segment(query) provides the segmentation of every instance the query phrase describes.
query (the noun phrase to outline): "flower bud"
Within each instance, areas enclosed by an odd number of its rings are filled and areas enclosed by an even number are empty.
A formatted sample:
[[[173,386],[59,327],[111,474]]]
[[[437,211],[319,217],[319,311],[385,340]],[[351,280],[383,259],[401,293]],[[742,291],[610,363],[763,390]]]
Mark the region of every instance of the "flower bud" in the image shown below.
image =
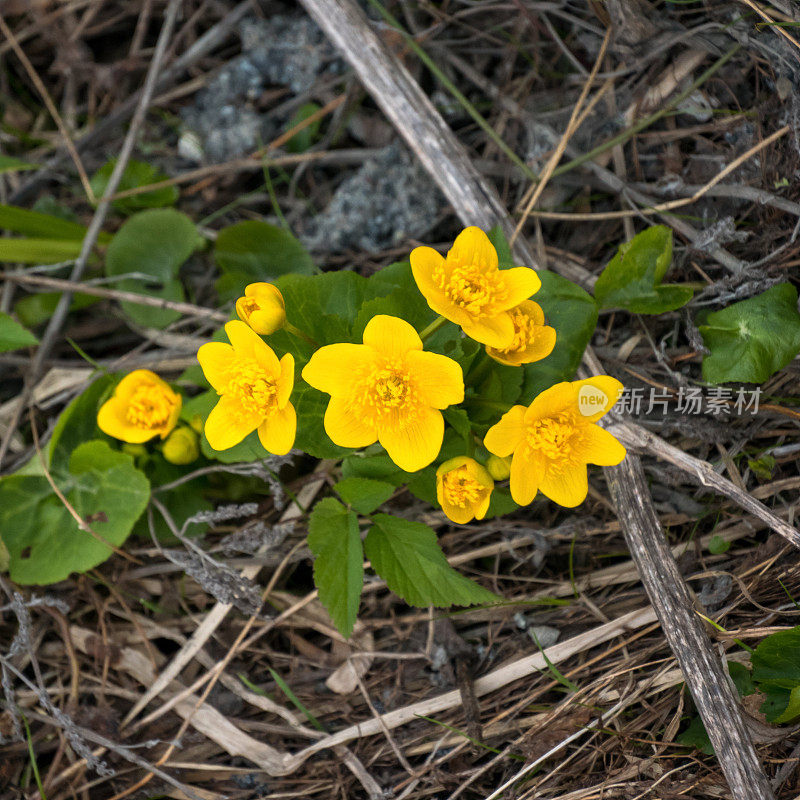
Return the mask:
[[[201,414],[194,414],[189,422],[190,427],[198,434],[202,434],[203,432],[205,421]]]
[[[492,478],[486,469],[471,457],[459,456],[444,462],[437,470],[436,477],[437,499],[445,514],[451,520],[459,524],[465,524],[473,519],[483,519],[488,509],[494,485]]]
[[[239,318],[247,324],[252,330],[261,335],[268,335],[284,327],[286,323],[285,304],[282,294],[273,284],[265,283],[254,283],[247,286],[245,290],[245,296],[240,298],[236,302],[236,310]]]
[[[181,427],[174,430],[167,438],[162,447],[162,454],[168,462],[178,465],[186,465],[195,461],[199,456],[200,452],[198,435],[190,427]]]
[[[504,458],[491,454],[486,461],[485,466],[492,478],[499,481],[507,479],[510,475],[511,457]]]
[[[148,452],[146,447],[142,444],[136,444],[126,443],[122,445],[121,450],[135,459],[147,455]]]

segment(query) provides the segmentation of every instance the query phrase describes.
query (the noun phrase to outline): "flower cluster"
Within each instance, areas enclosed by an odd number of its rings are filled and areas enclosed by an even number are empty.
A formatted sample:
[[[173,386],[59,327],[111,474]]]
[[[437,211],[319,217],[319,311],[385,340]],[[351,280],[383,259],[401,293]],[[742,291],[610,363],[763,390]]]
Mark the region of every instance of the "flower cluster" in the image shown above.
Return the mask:
[[[204,421],[206,443],[214,450],[227,450],[255,431],[263,447],[272,454],[286,455],[295,443],[298,421],[292,396],[296,381],[294,356],[288,352],[280,358],[262,338],[280,331],[314,345],[314,351],[298,372],[307,385],[330,396],[323,418],[324,431],[334,444],[348,448],[362,448],[379,443],[397,467],[412,474],[434,463],[442,450],[445,428],[444,410],[468,400],[481,402],[472,385],[466,387],[461,365],[453,358],[425,349],[425,338],[448,321],[460,327],[462,334],[484,346],[484,369],[494,362],[518,368],[547,358],[556,346],[556,330],[546,324],[544,309],[530,298],[542,287],[538,273],[527,267],[500,268],[497,252],[485,232],[470,226],[459,235],[445,257],[430,247],[418,247],[409,254],[412,275],[428,306],[441,317],[421,333],[400,317],[377,313],[366,323],[361,342],[341,342],[320,346],[288,322],[284,297],[275,285],[252,283],[235,305],[239,318],[224,325],[229,343],[211,342],[200,347],[197,360],[219,400]],[[465,441],[464,454],[445,460],[435,472],[437,501],[448,518],[461,525],[488,513],[496,480],[510,479],[510,494],[518,505],[528,505],[539,492],[562,506],[572,507],[583,501],[588,493],[587,464],[615,465],[625,457],[625,448],[596,422],[614,405],[623,387],[612,377],[602,376],[588,380],[558,383],[537,396],[528,406],[514,405],[480,438]],[[181,398],[164,381],[144,369],[124,377],[112,397],[101,407],[97,422],[106,433],[133,444],[171,435],[161,450],[174,463],[187,463],[198,455],[191,428],[174,429],[181,410]]]

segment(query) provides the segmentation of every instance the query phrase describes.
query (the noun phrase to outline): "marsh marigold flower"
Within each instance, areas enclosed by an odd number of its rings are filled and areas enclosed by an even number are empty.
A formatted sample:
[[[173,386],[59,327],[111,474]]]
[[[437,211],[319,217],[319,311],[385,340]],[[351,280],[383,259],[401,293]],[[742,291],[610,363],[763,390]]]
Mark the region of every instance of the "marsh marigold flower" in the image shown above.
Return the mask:
[[[316,351],[302,372],[302,376],[312,387],[332,395],[324,419],[325,430],[333,442],[340,446],[354,448],[364,447],[379,441],[396,465],[409,472],[420,470],[435,459],[442,445],[444,425],[441,409],[464,401],[463,371],[458,363],[442,355],[424,351],[420,337],[408,322],[392,316],[378,315],[370,320],[364,331],[362,344],[340,343],[325,346]]]
[[[490,357],[502,364],[514,366],[536,362],[546,357],[553,351],[556,341],[556,332],[554,328],[545,324],[544,312],[538,304],[530,300],[526,300],[508,312],[514,328],[514,336],[512,342],[505,348],[486,347],[486,351]]]
[[[499,270],[497,252],[485,233],[477,227],[467,227],[456,239],[446,258],[430,247],[418,247],[411,252],[410,259],[413,275],[419,289],[432,309],[442,316],[460,326],[469,337],[494,348],[505,348],[512,345],[516,333],[511,316],[507,312],[538,291],[542,283],[534,270],[524,266]]]
[[[142,444],[157,435],[164,439],[176,425],[182,405],[181,395],[175,392],[156,374],[148,370],[136,370],[123,378],[114,390],[113,396],[102,405],[98,413],[97,422],[99,428],[108,435],[131,444]]]
[[[581,503],[588,493],[587,464],[606,466],[621,463],[627,451],[610,433],[594,423],[615,404],[623,388],[620,382],[609,376],[598,376],[586,380],[558,383],[540,394],[527,408],[521,405],[513,406],[486,434],[484,445],[492,453],[503,458],[513,454],[510,473],[510,488],[513,500],[521,506],[531,503],[538,491],[563,507],[574,507]]]
[[[437,470],[436,477],[437,499],[446,516],[455,523],[465,524],[473,519],[483,519],[488,509],[494,482],[488,470],[469,456],[459,456],[444,462]]]
[[[284,327],[286,320],[286,316],[284,299],[279,289],[272,284],[260,282],[248,285],[245,290],[245,296],[240,298],[236,302],[236,310],[238,317],[257,333],[263,335],[268,335]]]
[[[294,359],[290,353],[279,360],[273,350],[252,330],[244,322],[232,321],[224,326],[231,345],[213,342],[202,345],[197,356],[206,378],[221,397],[205,422],[205,435],[211,447],[216,450],[226,450],[238,444],[255,429],[264,448],[275,455],[285,455],[292,447],[296,433],[296,415],[294,407],[289,401],[294,382]]]

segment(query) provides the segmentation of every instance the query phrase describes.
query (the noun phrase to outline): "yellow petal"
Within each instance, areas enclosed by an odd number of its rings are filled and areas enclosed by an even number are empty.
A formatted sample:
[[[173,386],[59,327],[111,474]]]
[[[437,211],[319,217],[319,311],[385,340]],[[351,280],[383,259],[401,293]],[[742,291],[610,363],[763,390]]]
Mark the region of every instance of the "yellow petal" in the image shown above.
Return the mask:
[[[198,349],[197,357],[207,381],[220,394],[229,383],[232,376],[230,370],[234,357],[234,349],[229,345],[218,342],[211,342],[203,345]]]
[[[463,372],[461,366],[453,359],[435,353],[420,351],[410,351],[406,357],[406,363],[420,396],[421,403],[440,409],[463,402],[464,396]]]
[[[487,431],[484,441],[484,445],[489,452],[501,457],[510,456],[524,440],[526,432],[525,417],[526,410],[524,406],[516,405],[503,415],[499,421]]]
[[[475,507],[475,517],[477,520],[481,520],[485,517],[489,507],[491,501],[491,497],[492,489],[490,489],[483,500]]]
[[[421,351],[423,347],[422,341],[414,328],[407,322],[399,318],[387,315],[376,315],[366,325],[363,336],[363,343],[372,348],[386,358],[393,359],[405,356],[410,351]]]
[[[374,354],[364,345],[345,343],[326,345],[315,352],[302,371],[302,378],[314,388],[332,395],[347,395],[351,391],[354,378],[370,365],[374,359]]]
[[[125,401],[129,400],[136,391],[144,384],[154,385],[166,390],[169,394],[174,394],[166,382],[153,372],[145,369],[138,369],[124,376],[115,388],[113,393],[115,397]]]
[[[557,337],[555,328],[548,326],[541,326],[536,329],[535,338],[525,350],[526,363],[531,363],[546,358],[553,350],[555,346]]]
[[[510,476],[510,489],[513,501],[522,507],[532,502],[541,486],[544,471],[542,459],[534,455],[526,455],[525,450],[520,449],[515,452],[512,460]]]
[[[489,269],[496,269],[498,265],[498,259],[496,250],[484,231],[477,227],[472,226],[467,228],[460,233],[447,255],[447,260],[463,264],[472,264]]]
[[[526,267],[515,267],[510,269],[501,270],[500,274],[506,289],[506,296],[502,303],[498,305],[498,310],[508,310],[520,304],[538,291],[541,286],[541,280],[533,269]]]
[[[457,524],[466,524],[476,517],[473,506],[467,506],[461,507],[450,503],[443,499],[439,499],[439,504],[447,518]]]
[[[328,405],[324,418],[325,431],[333,442],[339,446],[353,448],[365,447],[376,442],[378,438],[377,431],[364,419],[358,416],[351,405],[343,398],[333,396]]]
[[[515,332],[513,322],[509,314],[504,312],[496,316],[473,319],[461,324],[464,333],[471,338],[481,343],[495,348],[502,349],[509,347],[513,341]]]
[[[526,421],[529,423],[535,420],[552,417],[563,411],[577,412],[577,390],[574,383],[568,382],[561,382],[555,384],[539,394],[530,405],[526,413]]]
[[[538,303],[530,300],[525,300],[519,304],[520,310],[528,316],[536,326],[543,326],[545,322],[545,318],[544,311]]]
[[[602,375],[574,382],[577,406],[580,415],[585,421],[594,422],[606,414],[617,401],[622,393],[624,387],[618,380],[610,376]]]
[[[204,431],[209,444],[214,450],[220,451],[229,449],[239,443],[247,436],[258,427],[263,418],[258,414],[246,413],[236,401],[229,397],[222,396],[205,421]]]
[[[279,364],[278,359],[274,352],[248,325],[241,321],[235,320],[225,324],[225,331],[237,356],[254,360],[272,376],[277,376],[279,372]]]
[[[166,438],[176,425],[179,419],[182,406],[182,396],[175,393],[175,404],[169,418],[166,423],[160,431],[160,435],[162,439]]]
[[[441,479],[449,472],[462,466],[463,466],[471,461],[470,457],[466,456],[457,456],[443,462],[437,469],[436,474],[437,482],[441,483]]]
[[[484,488],[490,490],[494,488],[494,479],[486,468],[475,460],[470,458],[466,463],[467,471],[470,476],[479,484]]]
[[[277,404],[279,409],[284,408],[288,402],[292,392],[294,384],[294,358],[291,353],[287,353],[280,359],[280,375],[277,382]]]
[[[136,444],[141,444],[150,440],[159,432],[133,425],[127,419],[127,402],[123,399],[116,397],[112,397],[102,405],[98,412],[97,419],[98,427],[107,435],[127,443]]]
[[[588,486],[587,471],[584,465],[571,465],[558,472],[547,469],[539,487],[542,493],[554,502],[564,507],[571,508],[576,506],[584,501],[588,493]]]
[[[258,334],[265,335],[269,335],[280,329],[284,326],[286,319],[285,311],[278,308],[255,309],[246,321],[251,328]],[[237,314],[238,312],[238,303],[237,305]]]
[[[439,410],[429,408],[422,410],[412,418],[397,424],[384,425],[378,432],[378,439],[394,463],[406,472],[415,472],[429,465],[437,456],[441,448],[444,430],[444,420]]]
[[[289,403],[282,409],[276,410],[258,426],[258,437],[263,447],[269,452],[275,455],[285,455],[290,451],[295,441],[297,425],[296,413],[293,405]]]
[[[618,465],[625,457],[626,449],[612,434],[596,425],[592,424],[579,427],[580,436],[574,445],[574,451],[576,456],[586,463],[602,466]]]
[[[410,255],[410,262],[413,276],[419,290],[427,300],[433,296],[444,300],[444,294],[442,290],[433,278],[434,272],[445,268],[445,258],[432,248],[423,246],[415,248]]]

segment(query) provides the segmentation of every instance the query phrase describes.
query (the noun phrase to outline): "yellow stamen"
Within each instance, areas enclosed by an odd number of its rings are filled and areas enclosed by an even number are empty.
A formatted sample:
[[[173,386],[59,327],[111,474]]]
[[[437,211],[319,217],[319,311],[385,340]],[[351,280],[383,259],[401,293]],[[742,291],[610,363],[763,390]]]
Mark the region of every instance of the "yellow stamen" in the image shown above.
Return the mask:
[[[265,373],[256,361],[248,359],[238,359],[235,363],[232,370],[232,376],[222,394],[235,398],[241,407],[244,414],[257,414],[265,418],[277,408],[277,383],[275,378]]]
[[[360,382],[360,389],[356,395],[360,401],[361,413],[367,415],[372,422],[376,422],[401,409],[406,412],[416,408],[419,402],[410,375],[404,366],[397,364],[382,364],[374,367]]]
[[[128,422],[137,427],[147,430],[152,430],[164,426],[168,421],[175,407],[175,401],[163,391],[161,387],[149,384],[145,384],[138,387],[134,392],[129,402],[125,415]]]
[[[487,489],[477,482],[469,473],[465,465],[446,473],[443,478],[443,492],[445,501],[451,505],[463,508],[477,504]]]
[[[531,451],[540,453],[551,460],[551,469],[573,463],[574,438],[577,432],[577,427],[572,417],[566,413],[561,412],[553,417],[536,420],[528,428],[526,442]]]
[[[506,354],[519,352],[525,350],[528,345],[534,340],[536,334],[537,326],[531,316],[517,309],[513,309],[510,313],[514,329],[514,337],[511,343],[508,347],[500,349],[500,352]]]
[[[433,280],[451,302],[474,315],[481,315],[497,301],[501,299],[502,289],[498,284],[495,275],[473,264],[458,264],[451,267],[450,276],[446,275],[445,264],[438,267],[433,274]]]

